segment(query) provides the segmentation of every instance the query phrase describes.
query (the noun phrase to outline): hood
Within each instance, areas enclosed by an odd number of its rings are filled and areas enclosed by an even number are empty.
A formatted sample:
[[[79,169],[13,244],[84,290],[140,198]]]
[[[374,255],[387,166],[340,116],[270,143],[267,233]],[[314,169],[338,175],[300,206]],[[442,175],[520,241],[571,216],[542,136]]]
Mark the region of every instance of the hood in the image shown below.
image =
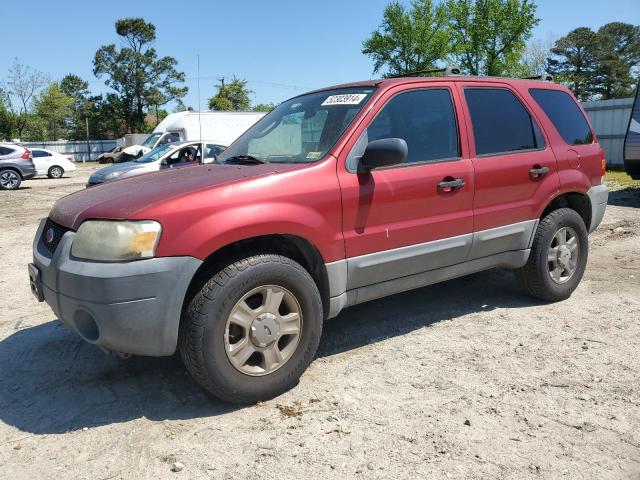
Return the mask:
[[[77,192],[59,199],[54,205],[49,216],[53,221],[75,231],[86,218],[127,219],[143,208],[184,195],[245,179],[260,177],[306,167],[308,164],[262,164],[260,165],[212,165],[193,168],[171,169],[106,183]]]
[[[115,164],[102,168],[91,174],[89,181],[91,183],[101,183],[105,179],[108,174],[115,172],[123,172],[144,167],[147,164],[142,164],[134,162],[125,162],[123,163]]]

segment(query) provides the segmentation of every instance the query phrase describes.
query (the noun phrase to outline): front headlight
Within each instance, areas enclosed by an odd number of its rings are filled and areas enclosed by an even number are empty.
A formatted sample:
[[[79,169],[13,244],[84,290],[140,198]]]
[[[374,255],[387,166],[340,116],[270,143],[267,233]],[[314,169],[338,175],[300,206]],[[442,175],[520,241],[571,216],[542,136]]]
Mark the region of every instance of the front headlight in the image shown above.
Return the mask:
[[[74,238],[71,251],[72,255],[79,258],[90,260],[110,262],[127,261],[153,257],[161,234],[162,228],[158,222],[149,220],[139,221],[88,220],[81,224]]]
[[[111,180],[120,176],[126,172],[122,170],[118,171],[112,172],[106,175],[105,175],[104,179],[107,180]]]

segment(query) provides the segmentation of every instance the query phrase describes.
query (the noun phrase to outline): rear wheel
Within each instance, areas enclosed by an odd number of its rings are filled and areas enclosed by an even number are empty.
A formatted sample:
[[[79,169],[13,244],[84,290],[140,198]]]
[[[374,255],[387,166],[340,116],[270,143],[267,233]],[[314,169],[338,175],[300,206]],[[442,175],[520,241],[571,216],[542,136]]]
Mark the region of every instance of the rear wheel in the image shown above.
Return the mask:
[[[584,273],[588,257],[588,236],[586,227],[583,220],[577,212],[568,208],[561,208],[550,213],[541,220],[536,231],[529,259],[526,265],[517,271],[520,282],[531,295],[546,301],[556,301],[563,300],[569,297],[577,287]]]
[[[48,171],[48,177],[53,179],[57,179],[62,177],[64,173],[64,169],[62,167],[58,166],[52,166]]]
[[[0,170],[0,189],[5,190],[14,190],[19,188],[21,183],[22,179],[19,173],[14,170],[4,169],[6,170]]]
[[[279,255],[257,255],[235,262],[213,275],[192,300],[182,321],[180,335],[180,352],[187,368],[199,384],[212,395],[229,402],[245,404],[273,398],[294,386],[315,355],[322,331],[322,305],[317,286],[307,271],[295,261]]]

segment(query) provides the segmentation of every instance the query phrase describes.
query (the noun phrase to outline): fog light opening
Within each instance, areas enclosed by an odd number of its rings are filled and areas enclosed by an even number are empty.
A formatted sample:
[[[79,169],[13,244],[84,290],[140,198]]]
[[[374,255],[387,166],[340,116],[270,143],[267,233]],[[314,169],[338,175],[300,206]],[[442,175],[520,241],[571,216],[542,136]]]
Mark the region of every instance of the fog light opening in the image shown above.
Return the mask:
[[[97,341],[100,335],[98,324],[92,316],[87,312],[83,310],[78,310],[74,315],[74,324],[79,334],[87,341],[92,343]]]

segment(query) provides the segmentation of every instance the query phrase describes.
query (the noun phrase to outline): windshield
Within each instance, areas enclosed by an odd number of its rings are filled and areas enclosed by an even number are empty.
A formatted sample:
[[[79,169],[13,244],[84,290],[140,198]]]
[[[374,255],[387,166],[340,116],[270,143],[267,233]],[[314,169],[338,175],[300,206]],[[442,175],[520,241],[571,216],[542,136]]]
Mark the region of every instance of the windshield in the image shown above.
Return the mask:
[[[354,118],[367,102],[374,89],[369,86],[328,90],[296,97],[284,102],[260,120],[222,153],[218,157],[219,162],[231,161],[235,158],[250,156],[266,162],[295,163],[309,163],[321,159],[338,140]]]
[[[150,148],[153,148],[158,140],[162,134],[163,133],[156,133],[149,135],[149,136],[142,144],[142,146]]]
[[[150,163],[158,160],[170,151],[175,148],[173,145],[163,145],[152,150],[146,154],[132,161],[138,163]]]

